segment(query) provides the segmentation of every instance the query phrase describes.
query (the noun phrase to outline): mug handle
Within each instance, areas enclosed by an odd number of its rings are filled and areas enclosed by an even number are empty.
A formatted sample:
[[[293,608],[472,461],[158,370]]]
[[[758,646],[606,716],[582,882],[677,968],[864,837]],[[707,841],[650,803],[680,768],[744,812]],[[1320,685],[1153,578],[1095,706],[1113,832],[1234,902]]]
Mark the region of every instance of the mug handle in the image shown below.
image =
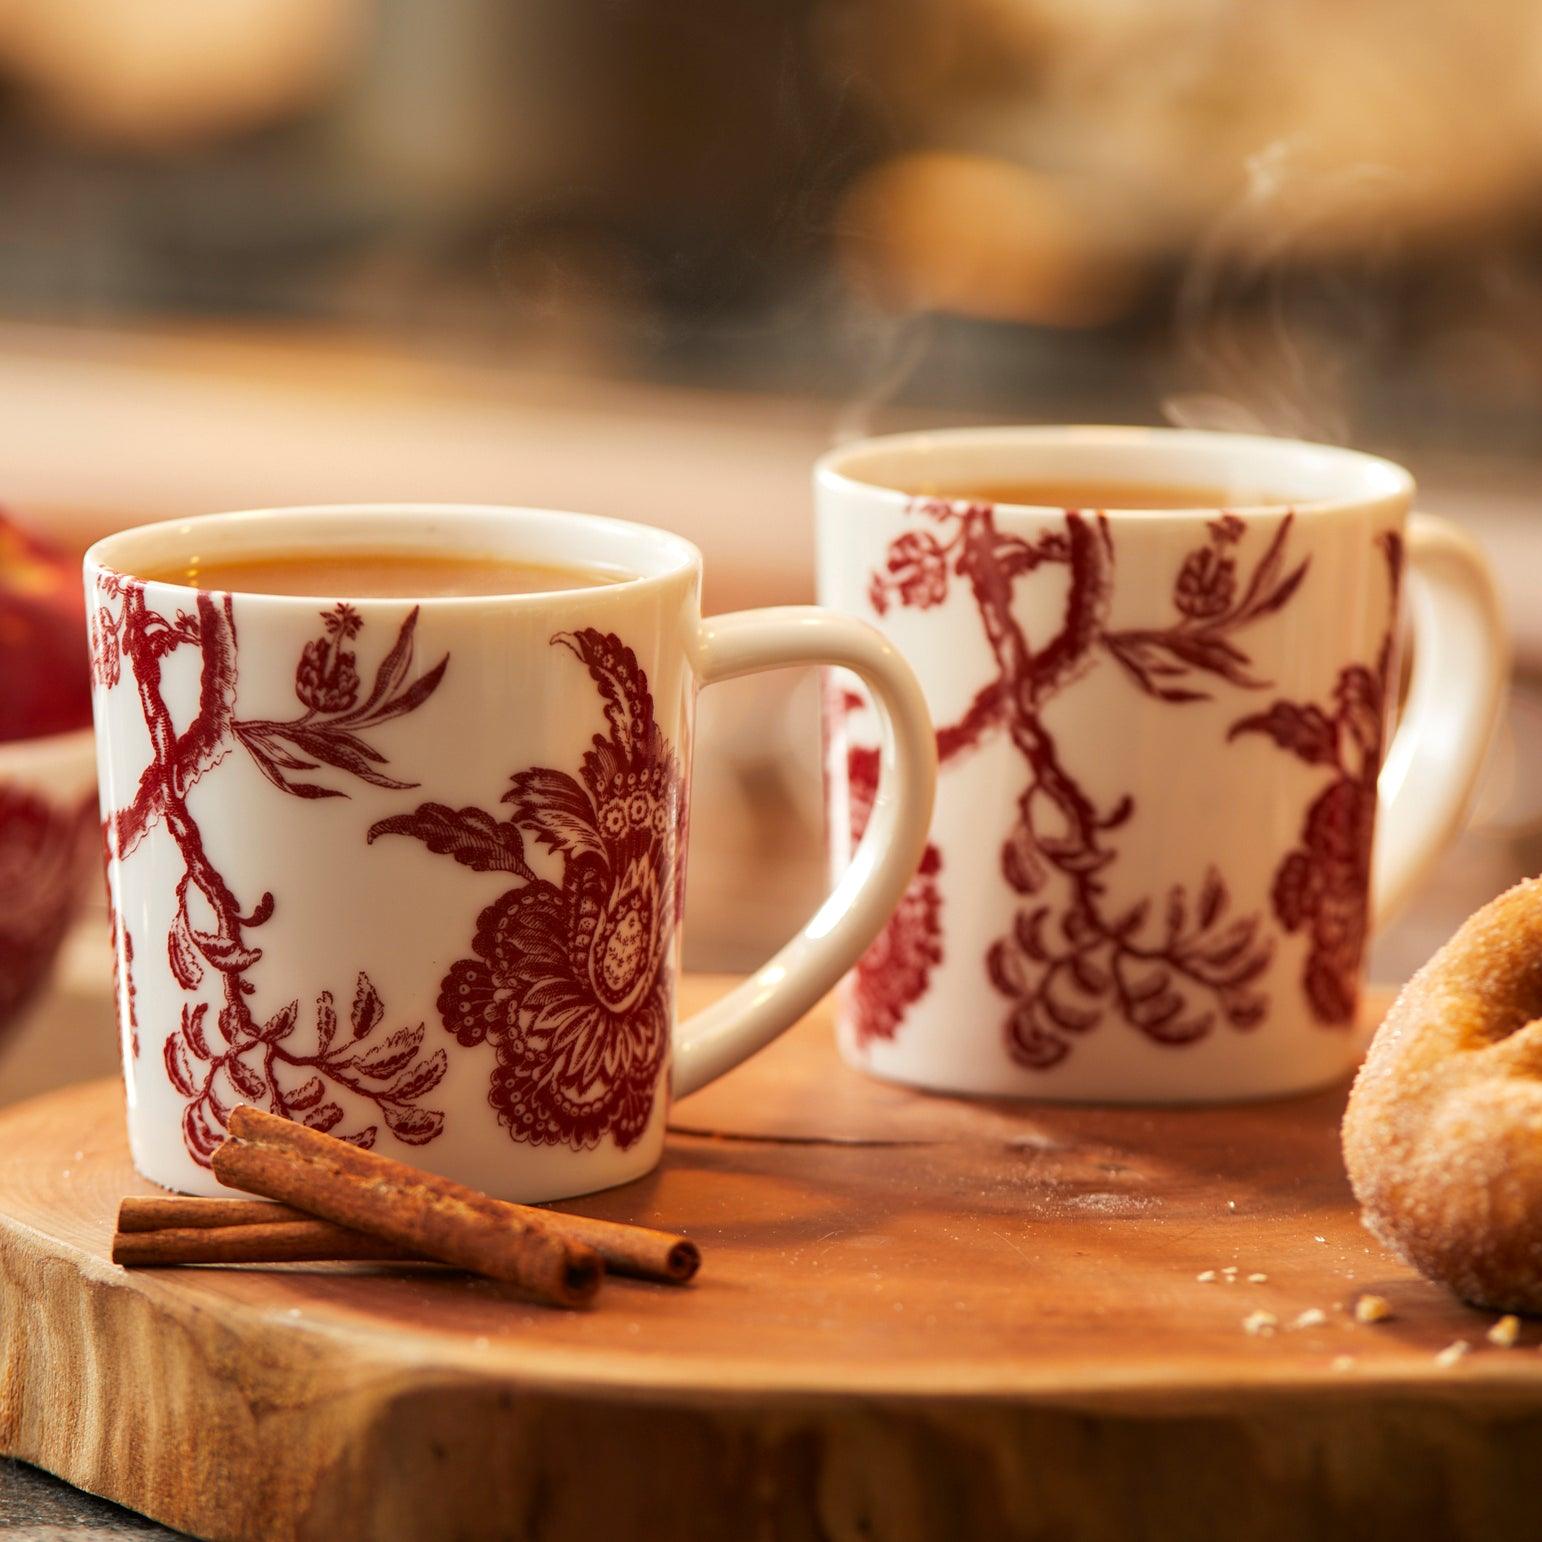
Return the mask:
[[[1373,925],[1379,927],[1411,896],[1445,846],[1459,832],[1500,712],[1508,670],[1509,644],[1493,574],[1477,542],[1451,522],[1417,513],[1410,518],[1406,534],[1413,627],[1413,666],[1404,712],[1379,774],[1380,824],[1372,866]]]
[[[837,885],[797,935],[744,983],[676,1028],[672,1095],[682,1098],[730,1070],[796,1022],[837,983],[886,924],[918,866],[927,840],[935,790],[937,758],[933,727],[920,685],[911,667],[882,634],[858,619],[817,607],[791,606],[720,615],[701,622],[696,672],[704,685],[787,665],[817,664],[841,666],[856,673],[871,690],[882,730],[879,785],[866,831]]]

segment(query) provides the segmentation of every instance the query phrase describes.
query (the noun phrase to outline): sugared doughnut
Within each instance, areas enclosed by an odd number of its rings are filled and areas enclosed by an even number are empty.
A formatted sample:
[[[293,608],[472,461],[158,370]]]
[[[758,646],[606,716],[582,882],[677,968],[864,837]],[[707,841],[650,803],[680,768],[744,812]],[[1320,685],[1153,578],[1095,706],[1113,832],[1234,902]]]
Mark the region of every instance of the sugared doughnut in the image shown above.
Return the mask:
[[[1473,1303],[1501,1311],[1542,1312],[1542,879],[1525,881],[1478,911],[1406,986],[1378,1031],[1352,1090],[1343,1126],[1343,1147],[1349,1176],[1370,1230],[1426,1276]]]

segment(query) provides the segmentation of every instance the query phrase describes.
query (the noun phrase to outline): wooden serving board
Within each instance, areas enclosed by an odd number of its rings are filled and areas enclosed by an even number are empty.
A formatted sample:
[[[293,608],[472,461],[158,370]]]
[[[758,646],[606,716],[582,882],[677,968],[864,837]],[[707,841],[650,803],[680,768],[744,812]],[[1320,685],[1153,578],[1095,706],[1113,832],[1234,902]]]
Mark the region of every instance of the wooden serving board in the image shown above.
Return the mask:
[[[1231,1109],[1152,1110],[1030,1106],[921,1096],[844,1070],[822,1010],[758,1059],[676,1108],[665,1163],[652,1177],[572,1208],[686,1229],[705,1249],[700,1283],[684,1291],[609,1280],[594,1311],[576,1315],[515,1303],[460,1275],[347,1266],[124,1272],[106,1261],[114,1210],[123,1193],[151,1191],[129,1168],[115,1082],[93,1083],[26,1103],[0,1116],[0,1449],[175,1526],[212,1538],[736,1538],[1147,1537],[1534,1537],[1542,1428],[1542,1361],[1534,1324],[1511,1351],[1487,1346],[1488,1317],[1464,1308],[1387,1257],[1357,1225],[1336,1150],[1343,1091]],[[1368,1289],[1392,1301],[1395,1320],[1361,1327],[1343,1308]],[[1242,1320],[1258,1308],[1282,1320],[1273,1337],[1250,1337]],[[1460,1337],[1475,1351],[1449,1368],[1434,1355]],[[1321,1326],[1287,1326],[1311,1307],[1327,1313]],[[1237,1283],[1196,1279],[1233,1265]],[[692,981],[698,999],[728,982]]]

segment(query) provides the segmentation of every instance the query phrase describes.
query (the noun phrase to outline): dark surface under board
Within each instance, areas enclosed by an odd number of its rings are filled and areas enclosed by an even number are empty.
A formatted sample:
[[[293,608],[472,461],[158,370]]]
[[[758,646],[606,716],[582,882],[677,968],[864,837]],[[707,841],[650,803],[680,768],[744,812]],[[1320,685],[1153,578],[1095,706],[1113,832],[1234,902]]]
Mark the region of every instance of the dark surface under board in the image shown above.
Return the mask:
[[[114,1542],[120,1538],[145,1539],[170,1539],[182,1536],[142,1516],[85,1493],[31,1466],[0,1457],[0,1538],[5,1542],[64,1542]]]

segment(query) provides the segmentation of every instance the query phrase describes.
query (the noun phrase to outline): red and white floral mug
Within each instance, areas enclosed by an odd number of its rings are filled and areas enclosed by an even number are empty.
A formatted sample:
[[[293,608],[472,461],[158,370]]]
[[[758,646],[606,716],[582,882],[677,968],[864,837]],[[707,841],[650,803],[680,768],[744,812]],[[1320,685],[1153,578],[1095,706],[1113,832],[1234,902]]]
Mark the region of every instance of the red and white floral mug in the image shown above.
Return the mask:
[[[130,1142],[138,1170],[173,1190],[217,1194],[208,1160],[235,1104],[253,1103],[508,1198],[535,1202],[604,1188],[647,1173],[661,1153],[669,1091],[689,1093],[763,1046],[831,988],[880,930],[916,868],[926,836],[936,771],[931,727],[913,672],[876,630],[843,616],[800,607],[700,618],[700,554],[680,538],[630,523],[534,510],[445,506],[366,507],[245,512],[144,527],[104,539],[87,554],[100,773]],[[851,870],[801,933],[753,978],[674,1033],[694,694],[698,686],[776,666],[838,663],[862,676],[886,725],[875,818]],[[436,552],[625,571],[627,580],[561,592],[406,601],[206,592],[144,578],[189,560],[310,551]]]
[[[852,974],[839,1016],[842,1050],[853,1063],[881,1075],[937,1089],[1055,1099],[1194,1101],[1281,1094],[1321,1085],[1351,1070],[1365,1044],[1355,1010],[1370,929],[1409,894],[1460,823],[1499,711],[1507,650],[1491,577],[1477,548],[1453,526],[1409,511],[1414,483],[1401,467],[1352,451],[1251,436],[1120,428],[1003,428],[905,435],[853,444],[823,458],[815,474],[820,600],[874,622],[915,665],[936,722],[940,767],[934,825],[919,871],[888,928]],[[869,816],[881,741],[865,689],[835,674],[826,712],[833,864],[841,871]],[[1097,510],[988,501],[1010,486],[1225,489],[1239,507]],[[1398,599],[1405,566],[1412,581],[1413,670],[1400,727],[1385,747],[1397,695]]]

